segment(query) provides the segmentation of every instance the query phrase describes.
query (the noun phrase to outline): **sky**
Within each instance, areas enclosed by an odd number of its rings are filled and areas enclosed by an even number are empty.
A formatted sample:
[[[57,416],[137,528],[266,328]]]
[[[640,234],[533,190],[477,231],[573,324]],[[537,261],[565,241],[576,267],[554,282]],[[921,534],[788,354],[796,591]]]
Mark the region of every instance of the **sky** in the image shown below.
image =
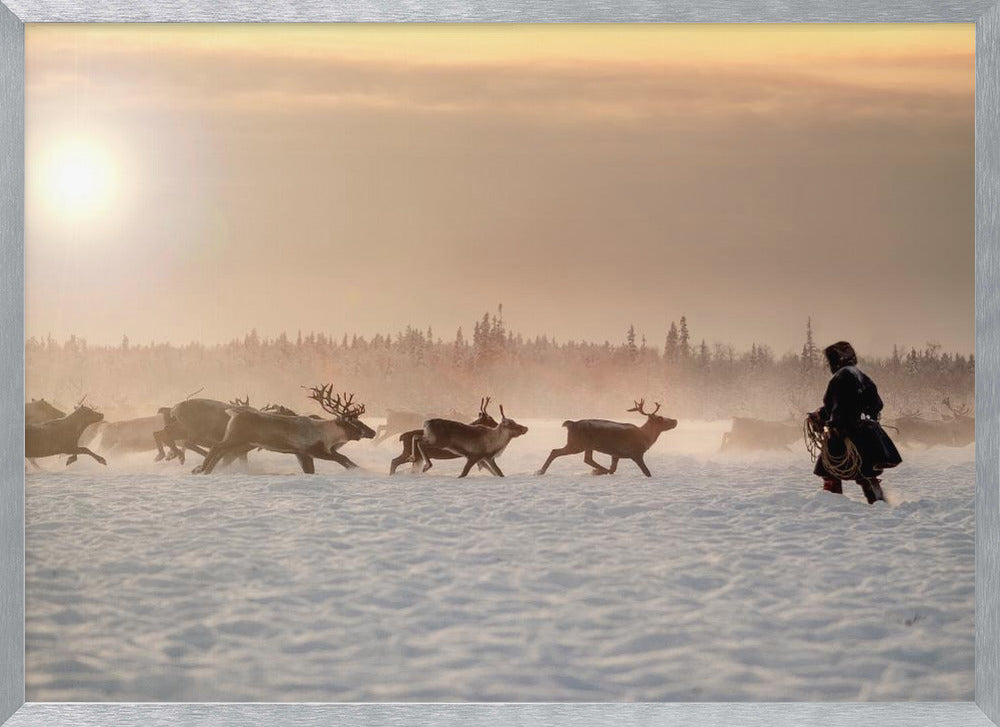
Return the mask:
[[[566,339],[621,342],[630,324],[660,347],[671,322],[685,315],[695,341],[768,344],[779,353],[801,348],[806,318],[811,315],[819,344],[846,337],[863,353],[884,354],[895,344],[920,346],[930,341],[963,353],[974,349],[974,25],[618,25],[614,26],[452,25],[27,25],[26,32],[26,335],[82,336],[92,344],[231,341],[255,327],[262,336],[310,330],[368,335],[429,326],[446,341],[502,302],[506,323],[517,332]]]

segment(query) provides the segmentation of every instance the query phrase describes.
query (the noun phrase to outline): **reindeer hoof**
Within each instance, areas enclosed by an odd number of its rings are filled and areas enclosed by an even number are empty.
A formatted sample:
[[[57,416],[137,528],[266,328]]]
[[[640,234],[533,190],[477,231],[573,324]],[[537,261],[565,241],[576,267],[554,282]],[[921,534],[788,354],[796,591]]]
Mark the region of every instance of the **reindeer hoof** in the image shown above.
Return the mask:
[[[600,469],[594,468],[591,472],[595,475],[605,475],[609,474],[609,470],[605,469]]]
[[[158,462],[163,460],[165,459],[165,455],[161,453],[162,454],[158,454],[154,459],[154,462]]]
[[[99,456],[95,458],[99,463],[106,466],[107,462],[105,458]]]

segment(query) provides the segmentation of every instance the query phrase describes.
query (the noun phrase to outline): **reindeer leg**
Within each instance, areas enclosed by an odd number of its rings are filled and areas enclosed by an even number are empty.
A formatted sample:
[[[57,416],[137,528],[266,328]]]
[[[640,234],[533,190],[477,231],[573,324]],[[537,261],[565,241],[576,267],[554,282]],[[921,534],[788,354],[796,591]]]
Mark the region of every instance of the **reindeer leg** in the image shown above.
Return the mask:
[[[463,478],[467,476],[471,469],[473,465],[477,463],[481,458],[475,458],[469,457],[467,461],[459,477],[459,478]]]
[[[166,456],[163,444],[161,440],[164,434],[162,430],[153,433],[153,437],[158,453],[154,459],[156,462],[164,460]]]
[[[541,469],[536,472],[537,475],[544,475],[551,464],[556,458],[571,454],[575,454],[584,451],[580,448],[573,447],[568,444],[566,446],[560,449],[553,449]]]
[[[402,453],[391,461],[390,471],[390,475],[394,474],[397,468],[401,465],[407,462],[411,462],[415,466],[420,460],[416,451],[415,438],[411,438],[408,442],[404,442],[404,447]]]
[[[409,456],[404,453],[392,459],[391,462],[389,474],[392,475],[396,473],[397,467],[406,462],[410,460]]]
[[[67,458],[66,465],[67,466],[75,462],[78,458],[76,454],[72,454],[71,456]]]
[[[184,448],[195,452],[204,457],[206,457],[209,451],[201,447],[196,444],[189,442],[185,442]]]
[[[480,468],[489,470],[494,476],[501,477],[505,476],[493,457],[486,457],[478,463]]]
[[[637,465],[646,477],[651,477],[651,473],[645,463],[642,454],[641,454],[633,458],[633,460]]]
[[[313,458],[307,455],[296,453],[296,457],[302,469],[303,473],[310,474],[315,474],[315,467]]]
[[[78,454],[85,454],[91,457],[101,464],[107,466],[107,462],[104,458],[85,447],[77,447],[70,459],[75,461]],[[70,464],[69,460],[66,464]]]
[[[427,455],[423,448],[423,440],[419,438],[414,440],[414,448],[419,453],[420,457],[424,461],[424,465],[421,472],[427,472],[432,466],[431,460]]]
[[[232,445],[228,445],[221,443],[211,448],[211,449],[206,455],[204,460],[201,465],[196,467],[191,471],[194,473],[208,474],[212,472],[222,458],[227,455],[231,454],[238,448]]]
[[[28,462],[33,466],[36,471],[44,471],[44,467],[43,469],[38,463],[35,458],[28,458]]]
[[[346,469],[351,469],[358,468],[358,465],[344,455],[334,450],[331,450],[328,457],[324,457],[324,459],[329,459],[342,465]]]
[[[584,459],[585,463],[592,467],[595,475],[604,475],[609,473],[609,470],[602,465],[593,460],[593,450],[589,449],[585,451]]]
[[[430,462],[430,459],[426,457],[423,451],[417,447],[417,443],[418,439],[415,439],[411,446],[411,452],[409,460],[411,463],[411,471],[415,471],[424,461]]]
[[[616,456],[612,456],[612,459],[610,467],[608,470],[608,474],[614,474],[616,471],[618,463],[620,458]]]

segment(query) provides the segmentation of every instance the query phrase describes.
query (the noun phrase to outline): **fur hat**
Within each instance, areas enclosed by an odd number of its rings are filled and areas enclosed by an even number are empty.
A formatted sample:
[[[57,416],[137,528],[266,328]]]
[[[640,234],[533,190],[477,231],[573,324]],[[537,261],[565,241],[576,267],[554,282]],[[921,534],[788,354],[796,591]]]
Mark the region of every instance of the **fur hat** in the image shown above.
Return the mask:
[[[857,355],[851,344],[845,341],[840,341],[825,347],[824,353],[830,366],[831,371],[835,372],[841,368],[857,364]]]

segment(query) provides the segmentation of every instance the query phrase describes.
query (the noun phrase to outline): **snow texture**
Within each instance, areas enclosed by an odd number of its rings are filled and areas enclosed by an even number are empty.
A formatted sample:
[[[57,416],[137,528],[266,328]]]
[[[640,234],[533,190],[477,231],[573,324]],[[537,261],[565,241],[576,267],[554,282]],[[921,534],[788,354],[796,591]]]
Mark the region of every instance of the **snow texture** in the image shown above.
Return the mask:
[[[461,460],[438,462],[430,474],[386,473],[398,443],[352,443],[342,450],[363,466],[353,472],[319,461],[317,476],[302,475],[291,456],[252,452],[249,470],[193,476],[175,462],[153,463],[146,454],[113,460],[107,468],[83,459],[67,469],[53,457],[27,479],[27,701],[320,701],[609,700],[758,701],[972,700],[974,642],[974,448],[904,453],[905,463],[884,478],[890,503],[867,506],[853,483],[844,497],[822,492],[800,444],[792,452],[731,456],[716,451],[727,422],[682,422],[647,454],[652,479],[623,461],[616,476],[592,476],[579,455],[556,459],[546,477],[531,475],[566,436],[558,421],[525,421],[532,431],[512,443],[500,462],[508,476],[502,480],[480,472],[458,481]]]

